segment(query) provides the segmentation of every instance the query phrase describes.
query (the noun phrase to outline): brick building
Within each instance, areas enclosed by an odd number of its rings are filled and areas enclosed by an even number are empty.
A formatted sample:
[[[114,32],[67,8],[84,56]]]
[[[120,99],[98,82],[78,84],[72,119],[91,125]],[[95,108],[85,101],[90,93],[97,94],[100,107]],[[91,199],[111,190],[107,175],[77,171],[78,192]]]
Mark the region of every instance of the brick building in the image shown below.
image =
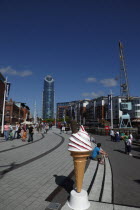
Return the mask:
[[[26,103],[21,103],[12,101],[12,99],[9,100],[11,101],[6,101],[5,108],[5,122],[7,122],[11,124],[15,124],[17,122],[21,123],[24,122],[24,121],[29,119],[30,111],[29,107],[24,104]]]

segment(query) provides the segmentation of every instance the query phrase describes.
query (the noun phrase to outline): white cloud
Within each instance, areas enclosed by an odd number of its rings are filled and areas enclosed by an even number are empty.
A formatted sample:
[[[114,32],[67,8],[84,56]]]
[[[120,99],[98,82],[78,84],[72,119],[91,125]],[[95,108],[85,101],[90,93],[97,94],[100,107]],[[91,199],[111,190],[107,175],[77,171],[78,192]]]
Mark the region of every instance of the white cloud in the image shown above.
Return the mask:
[[[82,96],[87,97],[91,94],[89,93],[85,93],[87,92],[83,93],[82,92]]]
[[[117,86],[117,81],[113,78],[110,78],[106,79],[100,80],[100,83],[104,85],[102,86],[108,87],[112,87]]]
[[[96,92],[92,92],[90,93],[86,92],[81,95],[85,97],[96,98],[104,95],[104,92],[103,91],[100,91]]]
[[[90,77],[86,79],[86,82],[90,82],[88,83],[92,82],[96,82],[97,81],[96,78],[92,77]]]
[[[9,65],[8,67],[2,68],[0,68],[0,72],[3,74],[15,75],[18,76],[23,77],[32,75],[32,71],[29,70],[19,71],[12,69]]]

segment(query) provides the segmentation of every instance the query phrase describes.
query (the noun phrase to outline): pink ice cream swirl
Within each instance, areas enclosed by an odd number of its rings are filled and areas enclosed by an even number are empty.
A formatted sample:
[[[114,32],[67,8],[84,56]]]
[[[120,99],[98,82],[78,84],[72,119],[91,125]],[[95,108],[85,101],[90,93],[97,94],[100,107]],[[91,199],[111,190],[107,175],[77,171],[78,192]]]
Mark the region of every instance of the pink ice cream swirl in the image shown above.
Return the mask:
[[[92,149],[90,138],[90,137],[86,131],[85,132],[84,126],[81,125],[79,131],[77,133],[73,133],[69,139],[68,150],[71,151],[91,151]]]

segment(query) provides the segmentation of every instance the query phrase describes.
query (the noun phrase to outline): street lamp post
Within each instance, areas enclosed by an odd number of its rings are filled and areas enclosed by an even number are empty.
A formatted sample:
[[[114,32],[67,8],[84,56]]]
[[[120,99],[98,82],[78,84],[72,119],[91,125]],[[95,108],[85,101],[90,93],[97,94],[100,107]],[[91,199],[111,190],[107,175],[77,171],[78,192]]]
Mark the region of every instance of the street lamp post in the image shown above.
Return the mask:
[[[2,119],[1,132],[2,133],[3,133],[4,127],[4,123],[5,109],[5,105],[6,93],[7,79],[7,77],[5,81],[5,86],[4,95],[3,106]]]
[[[109,92],[111,92],[110,96],[111,102],[110,104],[111,108],[110,107],[111,115],[111,127],[113,130],[113,112],[112,99],[112,91]]]

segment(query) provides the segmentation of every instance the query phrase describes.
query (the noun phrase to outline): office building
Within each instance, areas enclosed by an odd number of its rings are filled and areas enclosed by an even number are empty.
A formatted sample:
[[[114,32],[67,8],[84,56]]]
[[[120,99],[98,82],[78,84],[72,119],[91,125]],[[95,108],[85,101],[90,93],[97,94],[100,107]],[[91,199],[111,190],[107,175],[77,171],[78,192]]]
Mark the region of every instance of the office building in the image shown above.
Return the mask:
[[[66,102],[57,103],[57,119],[59,120],[63,120],[64,122],[66,117],[67,117],[71,120],[75,120],[81,124],[84,124],[85,126],[86,111],[86,107],[89,102],[88,98],[86,101],[86,99],[84,100],[80,100],[76,101]]]
[[[52,76],[49,75],[45,77],[44,82],[43,97],[43,108],[42,117],[43,119],[47,119],[54,118],[54,78],[53,80]]]

